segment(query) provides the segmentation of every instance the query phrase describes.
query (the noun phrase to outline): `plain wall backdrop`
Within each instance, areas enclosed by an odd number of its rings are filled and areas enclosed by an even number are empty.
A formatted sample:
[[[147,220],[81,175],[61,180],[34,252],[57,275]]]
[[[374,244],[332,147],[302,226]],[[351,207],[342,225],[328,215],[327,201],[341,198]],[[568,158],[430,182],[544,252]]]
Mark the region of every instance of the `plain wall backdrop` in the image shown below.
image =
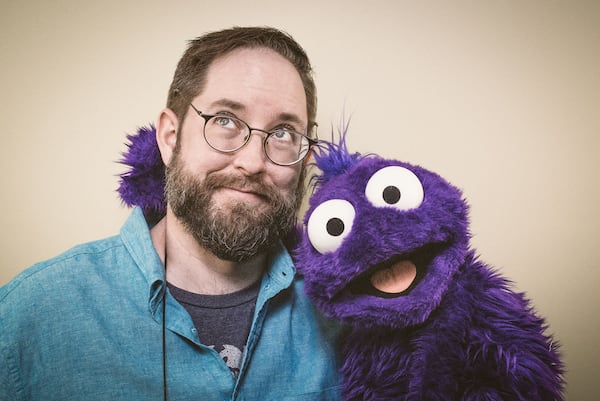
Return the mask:
[[[116,234],[129,212],[121,205],[115,192],[122,166],[116,163],[124,149],[125,135],[154,120],[165,103],[168,84],[187,41],[207,31],[238,25],[272,25],[290,32],[306,49],[315,67],[318,88],[320,136],[327,138],[345,117],[351,117],[349,144],[352,151],[371,152],[419,164],[443,175],[463,190],[471,206],[473,244],[483,259],[514,281],[516,290],[526,292],[562,344],[567,367],[568,400],[589,401],[597,399],[594,389],[600,368],[598,340],[600,264],[597,252],[600,234],[600,3],[595,1],[308,1],[118,1],[90,2],[75,0],[3,1],[0,17],[0,112],[2,124],[0,222],[0,285],[5,283],[26,267],[82,242]]]

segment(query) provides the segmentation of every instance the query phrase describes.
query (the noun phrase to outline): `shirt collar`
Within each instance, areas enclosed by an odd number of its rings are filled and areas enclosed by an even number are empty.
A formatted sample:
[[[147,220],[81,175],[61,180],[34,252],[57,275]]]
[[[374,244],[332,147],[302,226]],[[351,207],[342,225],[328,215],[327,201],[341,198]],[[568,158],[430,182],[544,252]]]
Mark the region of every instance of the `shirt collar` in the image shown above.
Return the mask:
[[[130,216],[122,227],[120,235],[125,246],[128,250],[138,268],[145,278],[148,286],[149,310],[154,315],[162,299],[162,295],[165,290],[165,271],[164,266],[157,253],[151,238],[149,228],[142,211],[140,207],[135,207]],[[263,278],[262,291],[265,297],[270,298],[291,285],[296,272],[292,259],[282,242],[279,242],[270,259],[268,268]]]
[[[161,301],[165,282],[164,266],[157,253],[151,238],[149,228],[142,211],[140,207],[135,207],[130,216],[122,227],[120,235],[123,242],[138,268],[145,278],[148,286],[149,307],[153,315]]]
[[[282,289],[290,286],[293,280],[296,270],[291,257],[289,253],[282,243],[280,242],[272,255],[267,271],[267,275],[274,285],[278,286]]]

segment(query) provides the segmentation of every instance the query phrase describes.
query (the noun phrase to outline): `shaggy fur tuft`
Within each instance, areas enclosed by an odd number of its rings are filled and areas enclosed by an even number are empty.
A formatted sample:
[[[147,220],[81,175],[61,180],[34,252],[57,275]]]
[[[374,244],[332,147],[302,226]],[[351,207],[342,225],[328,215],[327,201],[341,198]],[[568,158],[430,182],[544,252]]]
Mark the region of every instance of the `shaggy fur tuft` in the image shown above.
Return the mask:
[[[164,195],[165,177],[165,171],[155,136],[155,127],[151,125],[147,127],[140,127],[135,134],[128,135],[127,151],[123,153],[123,158],[119,161],[130,169],[120,175],[120,184],[117,190],[124,204],[128,206],[140,206],[149,222],[156,222],[165,214],[166,204]]]
[[[535,312],[524,294],[514,292],[509,281],[477,258],[469,244],[468,207],[460,191],[438,175],[421,167],[375,156],[365,157],[347,152],[344,132],[339,143],[322,146],[316,160],[324,174],[310,200],[305,219],[306,229],[294,254],[299,272],[304,275],[306,293],[325,314],[348,325],[349,330],[344,340],[343,361],[343,394],[346,400],[454,400],[473,401],[496,400],[563,401],[563,368],[557,344],[546,332],[546,324]],[[399,261],[408,261],[415,266],[416,274],[409,288],[395,292],[377,289],[373,278],[384,272],[393,272]],[[416,195],[422,190],[422,202]]]
[[[351,154],[348,150],[345,139],[347,131],[347,124],[341,128],[340,133],[341,140],[338,142],[320,141],[317,150],[314,154],[315,165],[320,169],[322,173],[313,177],[312,180],[318,185],[325,183],[330,179],[343,173],[364,156],[358,153]]]

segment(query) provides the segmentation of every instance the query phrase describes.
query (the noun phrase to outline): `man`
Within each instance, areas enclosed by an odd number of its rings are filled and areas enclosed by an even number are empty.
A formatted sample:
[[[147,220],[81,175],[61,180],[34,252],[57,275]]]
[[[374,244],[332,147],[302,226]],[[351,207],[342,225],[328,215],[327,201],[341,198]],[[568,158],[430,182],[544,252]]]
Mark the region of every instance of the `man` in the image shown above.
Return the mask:
[[[135,209],[118,236],[74,248],[61,256],[31,267],[0,290],[0,355],[0,399],[5,400],[331,400],[339,398],[335,343],[337,328],[324,320],[304,297],[302,284],[281,241],[294,227],[294,219],[302,194],[303,170],[315,117],[316,99],[310,64],[303,50],[290,36],[271,28],[237,28],[211,33],[192,41],[179,63],[169,93],[167,106],[158,117],[155,136],[166,170],[166,215],[150,229],[139,208]]]

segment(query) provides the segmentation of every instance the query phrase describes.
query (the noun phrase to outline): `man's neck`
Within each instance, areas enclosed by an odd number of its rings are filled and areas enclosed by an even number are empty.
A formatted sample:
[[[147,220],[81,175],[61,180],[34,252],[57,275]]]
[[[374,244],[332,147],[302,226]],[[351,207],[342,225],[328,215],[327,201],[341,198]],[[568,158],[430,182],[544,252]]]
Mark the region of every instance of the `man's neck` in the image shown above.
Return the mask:
[[[167,281],[180,288],[190,292],[209,295],[220,295],[234,292],[248,287],[260,279],[266,267],[266,255],[260,255],[246,262],[236,262],[220,259],[208,250],[200,246],[181,224],[173,214],[167,212],[167,216],[151,229],[151,236],[155,247],[161,259],[167,268]]]

